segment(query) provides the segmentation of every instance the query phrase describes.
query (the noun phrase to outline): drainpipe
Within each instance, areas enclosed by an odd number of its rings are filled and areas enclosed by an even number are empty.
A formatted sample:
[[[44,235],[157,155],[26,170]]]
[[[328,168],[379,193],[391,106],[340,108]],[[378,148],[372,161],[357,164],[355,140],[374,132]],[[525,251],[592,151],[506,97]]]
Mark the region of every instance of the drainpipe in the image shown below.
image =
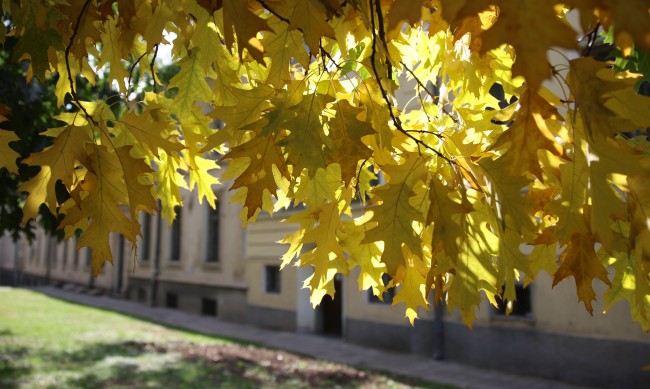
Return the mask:
[[[124,243],[125,239],[123,235],[120,235],[119,238],[118,251],[119,249],[116,268],[117,276],[115,291],[116,296],[122,296],[123,280],[124,258]]]
[[[86,261],[89,265],[89,278],[88,287],[91,291],[94,287],[94,283],[95,277],[93,276],[92,263],[92,251],[89,246],[87,249],[86,256]]]
[[[19,260],[18,256],[19,250],[19,246],[20,242],[16,241],[15,243],[14,241],[14,263],[13,282],[13,286],[16,287],[20,286],[19,283]]]
[[[45,272],[45,281],[46,285],[50,285],[51,264],[51,240],[50,238],[46,236],[46,240],[47,244],[45,252],[45,263],[46,267]]]
[[[444,323],[443,319],[444,315],[445,305],[444,301],[440,301],[435,304],[434,312],[433,333],[434,340],[433,345],[433,360],[444,360]]]
[[[160,272],[160,267],[161,225],[162,223],[160,210],[162,209],[160,201],[158,201],[158,206],[159,210],[157,216],[156,239],[156,247],[155,247],[153,268],[151,284],[150,295],[150,304],[153,308],[156,306],[158,290],[158,280]]]

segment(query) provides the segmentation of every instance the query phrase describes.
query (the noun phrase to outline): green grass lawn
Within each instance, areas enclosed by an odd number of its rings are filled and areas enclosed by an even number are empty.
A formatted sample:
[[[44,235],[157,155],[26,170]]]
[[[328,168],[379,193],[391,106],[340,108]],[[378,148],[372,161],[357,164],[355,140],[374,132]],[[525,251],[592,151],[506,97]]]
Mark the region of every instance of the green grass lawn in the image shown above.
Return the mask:
[[[390,388],[411,387],[444,388],[431,383],[362,370],[303,357],[282,351],[265,349],[227,339],[205,336],[166,327],[120,314],[65,302],[32,291],[0,287],[0,388],[208,388],[273,388],[354,387],[367,388],[386,387]]]

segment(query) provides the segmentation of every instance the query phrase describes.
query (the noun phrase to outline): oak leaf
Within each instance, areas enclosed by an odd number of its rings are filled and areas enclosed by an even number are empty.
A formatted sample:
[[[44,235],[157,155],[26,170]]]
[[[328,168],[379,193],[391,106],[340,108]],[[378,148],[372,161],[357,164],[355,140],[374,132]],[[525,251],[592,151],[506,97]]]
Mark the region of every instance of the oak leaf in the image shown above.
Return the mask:
[[[553,279],[553,286],[557,285],[560,281],[571,276],[575,278],[577,292],[579,300],[583,302],[588,312],[593,315],[592,301],[596,296],[592,286],[593,279],[599,279],[607,285],[610,285],[607,272],[599,260],[594,247],[595,242],[588,236],[578,233],[574,233],[571,237],[567,246],[559,257],[560,265]]]
[[[496,49],[504,43],[510,44],[516,51],[516,59],[512,69],[513,75],[519,75],[524,76],[531,90],[536,91],[544,80],[551,76],[551,70],[546,56],[547,50],[553,47],[572,49],[576,47],[575,32],[569,25],[563,22],[557,14],[554,2],[531,0],[481,0],[479,1],[465,1],[464,6],[455,13],[455,19],[449,22],[456,22],[465,17],[473,16],[486,9],[491,5],[496,5],[499,10],[497,20],[491,28],[481,34],[481,51],[484,53],[491,49]],[[447,5],[451,1],[444,1],[443,8]]]
[[[539,163],[538,151],[546,150],[559,157],[564,155],[563,147],[556,139],[556,135],[551,129],[547,122],[551,120],[559,123],[562,119],[556,108],[550,104],[540,95],[528,89],[522,93],[519,101],[520,107],[510,119],[514,123],[492,144],[491,149],[496,149],[507,143],[509,146],[501,158],[507,160],[508,172],[514,176],[530,172],[542,180],[542,168]]]
[[[237,38],[237,45],[240,58],[243,58],[243,50],[246,48],[250,56],[260,63],[263,63],[263,53],[264,49],[261,43],[257,37],[257,33],[263,31],[270,31],[266,21],[258,16],[255,12],[249,0],[222,0],[223,20],[223,24],[224,28],[223,33],[226,45],[230,49],[235,41],[235,33]]]
[[[284,157],[282,151],[276,144],[275,137],[271,134],[267,136],[257,136],[249,141],[231,149],[229,153],[224,156],[224,159],[234,159],[228,170],[241,169],[230,189],[246,188],[247,192],[244,205],[247,209],[246,215],[249,219],[254,216],[257,210],[263,208],[263,195],[265,190],[271,194],[275,193],[277,186],[275,179],[272,173],[274,165],[279,170],[282,176],[289,177]],[[233,164],[241,165],[238,167]]]
[[[381,258],[387,269],[388,274],[395,274],[400,266],[405,266],[406,260],[403,255],[402,246],[406,245],[413,255],[421,256],[421,243],[419,235],[413,226],[414,222],[424,222],[424,216],[409,203],[409,199],[415,195],[413,188],[418,181],[422,180],[426,172],[426,168],[424,159],[414,154],[409,154],[402,163],[392,166],[385,166],[383,170],[389,177],[387,184],[380,186],[374,191],[373,204],[369,209],[374,213],[369,222],[377,224],[366,232],[363,243],[369,243],[383,241],[383,253]]]
[[[32,154],[22,162],[26,164],[40,166],[40,170],[37,175],[24,183],[18,188],[18,192],[29,192],[23,208],[23,223],[36,218],[40,205],[45,204],[54,213],[59,204],[56,198],[55,186],[57,181],[61,180],[65,186],[69,188],[73,186],[77,173],[75,169],[76,165],[86,160],[87,155],[85,144],[91,141],[86,128],[67,125],[56,138],[51,146],[39,153]]]
[[[332,139],[326,158],[326,163],[338,163],[341,167],[341,175],[344,182],[348,185],[357,175],[358,161],[367,159],[372,156],[372,152],[370,148],[362,142],[362,137],[376,133],[369,123],[359,120],[358,117],[364,110],[351,106],[347,100],[342,100],[336,103],[337,115],[328,122],[329,126],[329,135]]]
[[[632,131],[650,126],[650,98],[637,94],[634,88],[637,79],[641,75],[635,75],[625,72],[616,72],[603,62],[599,62],[591,58],[580,58],[571,61],[568,82],[577,105],[580,109],[588,134],[612,135],[619,132]]]
[[[18,173],[18,168],[15,160],[21,156],[9,146],[9,143],[19,140],[19,138],[15,133],[8,131],[0,130],[0,168],[6,168],[10,172],[16,174]],[[0,124],[8,119],[4,116],[9,112],[4,106],[0,105]]]

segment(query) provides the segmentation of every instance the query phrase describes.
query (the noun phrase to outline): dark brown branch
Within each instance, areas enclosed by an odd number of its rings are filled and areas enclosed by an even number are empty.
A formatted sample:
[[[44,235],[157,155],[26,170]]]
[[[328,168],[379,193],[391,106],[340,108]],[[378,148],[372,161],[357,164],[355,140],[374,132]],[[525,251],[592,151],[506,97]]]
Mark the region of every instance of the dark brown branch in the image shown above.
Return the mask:
[[[278,13],[267,4],[266,4],[264,0],[256,0],[264,9],[282,21],[291,26],[291,22],[288,18],[284,17]],[[308,49],[310,58],[312,57],[316,58],[316,57],[312,52],[311,54],[311,50],[309,50]],[[299,27],[295,27],[297,30],[304,34],[304,33],[303,29]]]
[[[153,82],[153,89],[154,93],[157,93],[157,89],[156,87],[157,83],[156,78],[154,66],[157,55],[158,54],[159,44],[157,44],[153,47],[155,47],[154,51],[153,56],[150,63],[150,68],[152,76]]]
[[[600,21],[598,21],[594,27],[588,34],[588,42],[587,47],[585,51],[584,56],[590,56],[594,44],[598,37],[598,33],[600,26]]]
[[[385,32],[384,27],[383,15],[381,7],[380,0],[375,1],[375,8],[377,16],[377,21],[379,37],[386,53],[387,59],[386,57],[387,74],[389,79],[392,79],[392,64],[388,57],[388,52],[389,52],[386,40],[386,36]]]
[[[393,106],[384,87],[381,82],[381,78],[376,66],[377,43],[377,34],[375,22],[375,18],[373,15],[373,3],[375,3],[380,14],[381,12],[381,7],[377,0],[370,0],[370,16],[372,35],[372,49],[370,57],[372,70],[383,98],[387,105],[391,119],[396,129],[415,142],[419,147],[421,146],[429,150],[439,157],[451,164],[455,163],[440,152],[408,132],[404,129],[399,119],[395,114],[393,110]]]
[[[265,1],[261,0],[257,0],[258,3],[267,11],[282,21],[290,25],[291,23],[289,19],[284,17],[278,13],[265,3]],[[298,30],[302,31],[299,27]]]
[[[80,101],[76,93],[74,86],[74,81],[71,70],[70,66],[69,57],[71,48],[78,33],[79,27],[83,16],[89,5],[92,0],[86,0],[78,16],[69,42],[65,50],[65,59],[66,69],[68,73],[68,79],[70,86],[70,92],[74,102],[76,103],[79,108],[85,115],[89,121],[95,125],[99,125],[98,124],[87,111],[83,106]]]
[[[132,85],[132,78],[133,72],[136,66],[139,64],[143,57],[147,55],[147,52],[144,52],[131,66],[129,72],[128,85],[128,89],[131,89]]]
[[[339,63],[337,63],[331,55],[322,45],[323,44],[319,44],[319,47],[321,52],[321,56],[330,60],[335,66],[339,71],[342,71],[342,68]]]

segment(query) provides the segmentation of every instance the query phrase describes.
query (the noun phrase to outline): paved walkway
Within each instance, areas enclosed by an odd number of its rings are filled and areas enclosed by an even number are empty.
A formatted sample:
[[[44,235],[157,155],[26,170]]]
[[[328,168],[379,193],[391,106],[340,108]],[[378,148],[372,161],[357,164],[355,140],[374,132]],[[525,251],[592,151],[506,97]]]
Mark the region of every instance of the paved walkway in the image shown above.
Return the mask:
[[[72,302],[128,314],[157,322],[206,334],[244,340],[267,346],[338,363],[381,371],[387,371],[407,376],[418,377],[425,380],[454,385],[460,388],[485,389],[521,388],[530,389],[570,389],[585,388],[554,381],[482,369],[450,362],[434,360],[407,354],[395,353],[353,345],[344,341],[310,334],[272,331],[252,326],[226,322],[215,318],[195,315],[172,309],[154,307],[125,300],[66,291],[52,287],[39,287],[34,289],[51,296]]]

